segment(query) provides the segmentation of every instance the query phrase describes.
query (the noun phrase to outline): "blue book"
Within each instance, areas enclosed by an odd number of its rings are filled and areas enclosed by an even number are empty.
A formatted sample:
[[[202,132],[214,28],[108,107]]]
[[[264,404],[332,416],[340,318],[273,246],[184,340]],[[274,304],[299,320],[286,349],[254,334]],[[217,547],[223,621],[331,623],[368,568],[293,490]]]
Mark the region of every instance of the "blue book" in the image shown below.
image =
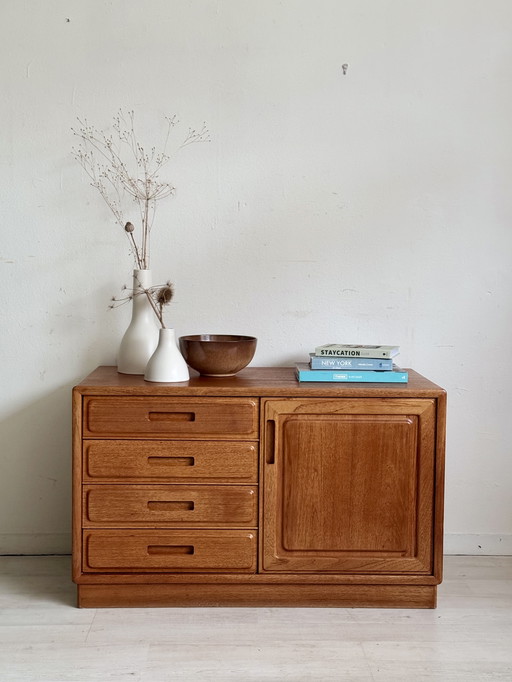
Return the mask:
[[[332,370],[337,369],[346,370],[392,370],[393,366],[393,359],[382,359],[372,358],[324,357],[317,356],[313,353],[310,353],[310,365],[311,369]]]
[[[408,372],[395,366],[392,370],[384,370],[380,371],[372,370],[319,370],[311,369],[307,363],[299,363],[296,367],[296,377],[299,382],[328,382],[337,383],[348,382],[371,383],[407,383],[408,379]]]

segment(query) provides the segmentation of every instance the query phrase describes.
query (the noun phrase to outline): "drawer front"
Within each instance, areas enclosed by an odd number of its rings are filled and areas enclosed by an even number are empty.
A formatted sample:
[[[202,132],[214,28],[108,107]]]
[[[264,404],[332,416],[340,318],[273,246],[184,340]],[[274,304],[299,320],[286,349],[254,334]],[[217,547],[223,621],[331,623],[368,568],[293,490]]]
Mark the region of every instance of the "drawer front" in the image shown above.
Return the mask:
[[[83,481],[118,481],[190,482],[257,483],[258,477],[258,444],[249,442],[146,441],[124,440],[84,440]]]
[[[83,431],[85,437],[162,438],[207,439],[213,437],[221,437],[225,439],[258,439],[258,404],[256,400],[243,398],[192,398],[188,399],[165,397],[84,397],[84,408]]]
[[[238,530],[210,531],[191,530],[185,531],[120,531],[95,530],[83,532],[83,572],[237,572],[256,573],[256,532]]]
[[[86,485],[83,489],[83,527],[103,527],[110,525],[117,527],[242,527],[249,528],[257,526],[257,487],[252,486],[130,485]]]

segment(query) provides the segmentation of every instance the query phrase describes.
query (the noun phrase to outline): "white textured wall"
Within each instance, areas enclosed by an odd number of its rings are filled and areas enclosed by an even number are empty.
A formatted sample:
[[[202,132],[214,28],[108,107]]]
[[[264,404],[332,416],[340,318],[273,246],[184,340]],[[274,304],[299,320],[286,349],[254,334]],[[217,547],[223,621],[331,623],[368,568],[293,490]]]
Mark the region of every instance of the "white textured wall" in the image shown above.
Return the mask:
[[[512,551],[512,439],[510,435],[511,320],[512,6],[508,0],[257,0],[44,0],[3,0],[0,6],[1,238],[0,552],[63,552],[69,548],[70,502],[70,388],[99,364],[112,364],[130,310],[107,311],[108,299],[129,281],[132,266],[125,238],[69,153],[74,142],[70,130],[78,115],[105,127],[119,107],[134,108],[144,142],[158,141],[164,114],[178,113],[185,128],[207,121],[214,141],[182,150],[170,170],[178,195],[161,205],[154,232],[154,279],[173,279],[178,293],[168,317],[179,333],[216,332],[250,333],[260,338],[255,364],[292,364],[321,342],[397,343],[403,349],[399,360],[445,387],[449,393],[446,520],[449,551]]]

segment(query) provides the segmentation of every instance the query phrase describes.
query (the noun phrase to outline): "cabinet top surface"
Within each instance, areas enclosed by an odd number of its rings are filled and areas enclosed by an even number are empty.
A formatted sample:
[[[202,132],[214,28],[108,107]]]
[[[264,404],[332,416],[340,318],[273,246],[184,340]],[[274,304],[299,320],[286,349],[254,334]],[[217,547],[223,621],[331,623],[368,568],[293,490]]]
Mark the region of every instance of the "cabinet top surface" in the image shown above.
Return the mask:
[[[409,369],[409,382],[402,384],[348,383],[299,383],[295,377],[294,367],[248,367],[234,376],[216,378],[193,375],[188,382],[170,383],[157,383],[145,381],[142,375],[119,374],[115,366],[100,366],[75,387],[80,394],[95,395],[132,395],[203,396],[251,396],[322,397],[439,397],[445,394],[444,390],[413,370]]]

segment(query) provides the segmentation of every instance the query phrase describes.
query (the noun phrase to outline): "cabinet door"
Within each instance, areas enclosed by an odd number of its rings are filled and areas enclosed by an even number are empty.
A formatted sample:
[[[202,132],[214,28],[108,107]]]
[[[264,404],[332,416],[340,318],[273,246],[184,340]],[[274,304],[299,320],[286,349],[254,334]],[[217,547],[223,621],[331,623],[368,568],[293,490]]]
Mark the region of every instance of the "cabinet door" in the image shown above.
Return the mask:
[[[432,573],[432,540],[435,463],[435,401],[430,399],[361,398],[332,400],[326,399],[266,400],[264,406],[263,456],[264,486],[262,560],[262,571],[307,572],[329,571],[340,573]]]

